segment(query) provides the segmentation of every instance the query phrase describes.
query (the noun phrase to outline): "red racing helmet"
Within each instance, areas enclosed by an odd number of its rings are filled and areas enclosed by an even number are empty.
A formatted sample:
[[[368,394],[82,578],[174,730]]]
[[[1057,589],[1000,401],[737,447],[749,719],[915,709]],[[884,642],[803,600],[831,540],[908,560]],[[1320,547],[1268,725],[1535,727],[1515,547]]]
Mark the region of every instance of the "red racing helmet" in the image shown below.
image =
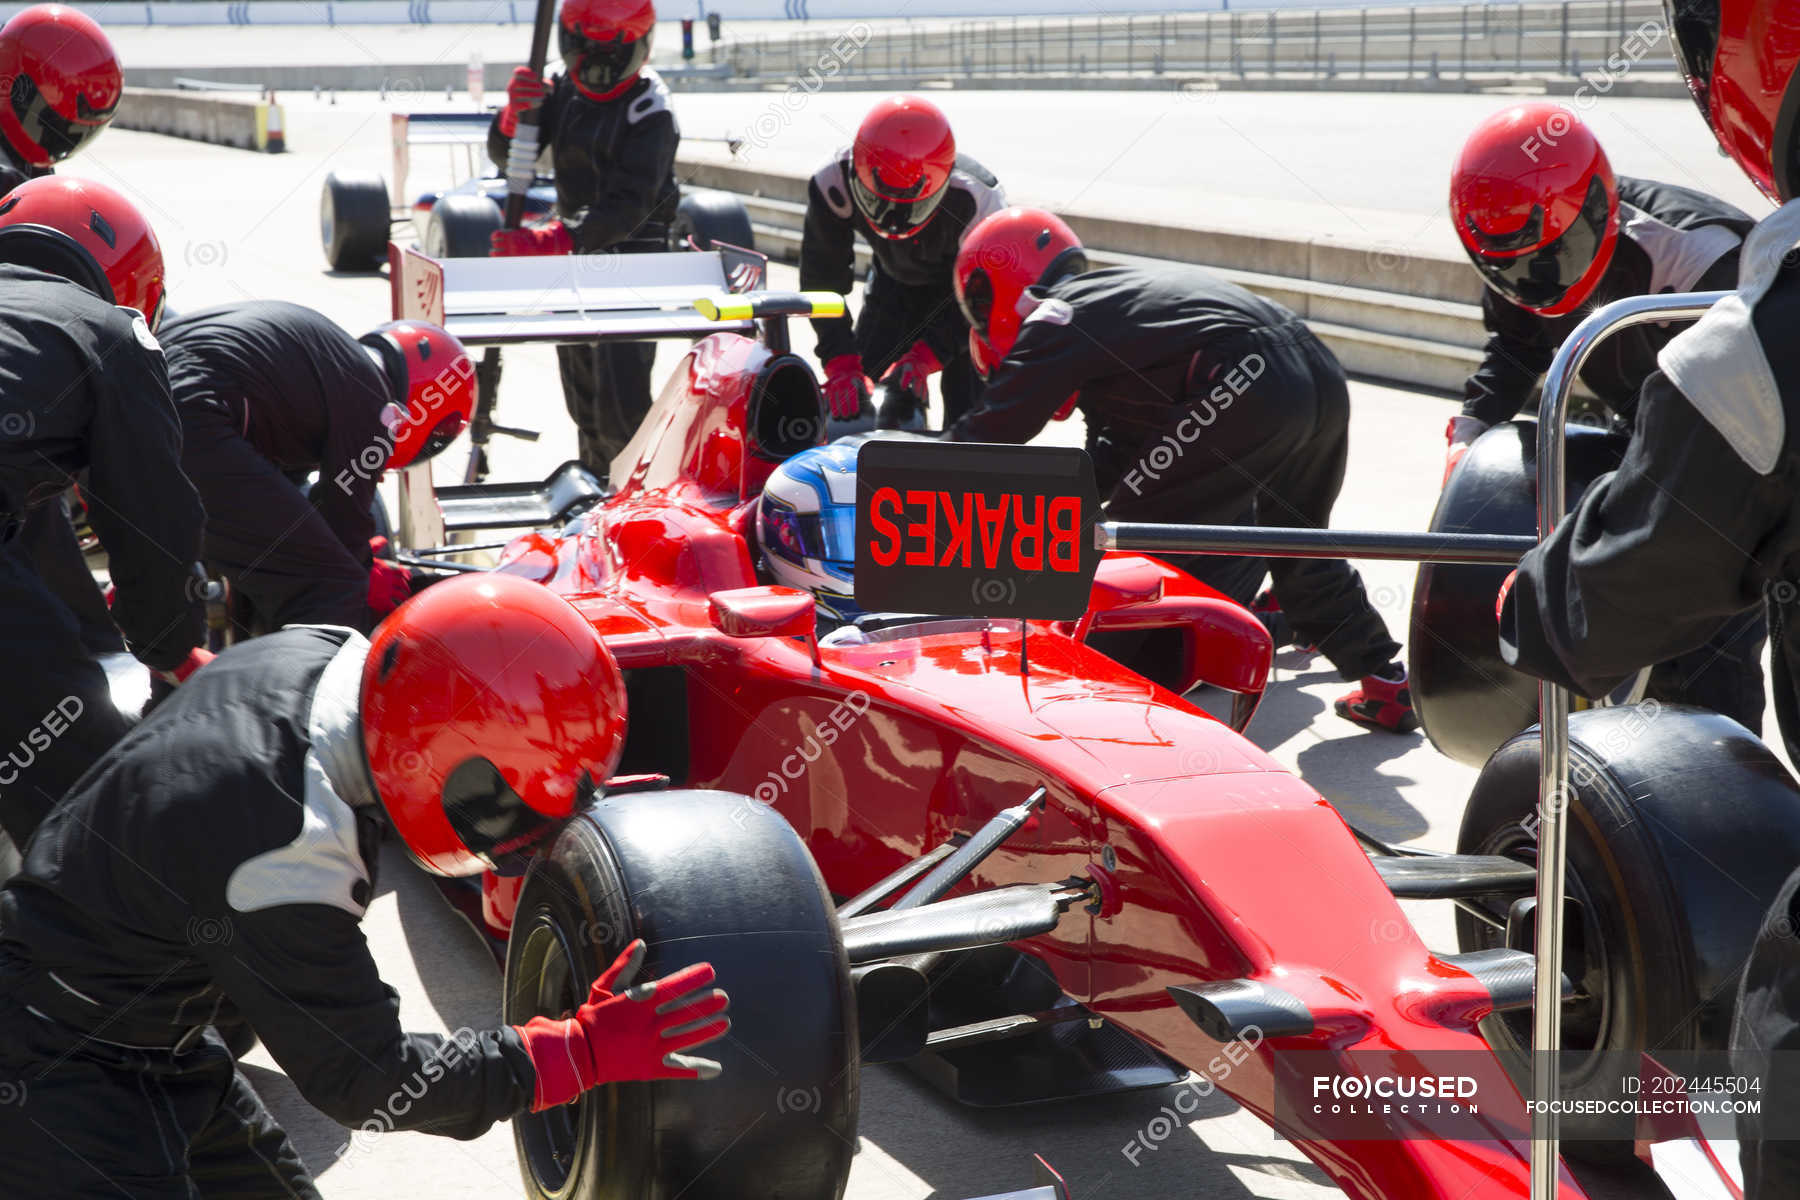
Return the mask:
[[[604,100],[619,96],[635,81],[649,59],[656,17],[652,0],[563,0],[559,17],[559,47],[567,73],[578,91],[591,99]]]
[[[80,283],[104,300],[142,312],[153,330],[160,321],[165,291],[163,256],[156,235],[135,205],[111,187],[94,181],[65,176],[46,176],[28,180],[0,200],[0,262],[36,267]]]
[[[431,458],[444,449],[467,425],[476,407],[477,387],[474,363],[459,340],[437,325],[411,320],[389,322],[364,335],[359,341],[376,349],[383,360],[395,398],[381,413],[392,445],[385,467],[396,470]]]
[[[1765,194],[1781,203],[1800,195],[1800,132],[1796,120],[1797,93],[1793,85],[1796,64],[1800,59],[1800,7],[1786,0],[1665,0],[1675,55],[1694,98],[1722,148]]]
[[[626,733],[626,697],[621,672],[597,631],[569,602],[538,584],[505,573],[458,577],[427,589],[398,608],[376,631],[363,669],[359,716],[370,772],[384,809],[413,857],[427,869],[442,875],[467,875],[486,868],[510,875],[522,870],[534,846],[588,802],[617,766]]]
[[[853,141],[850,189],[854,203],[878,234],[891,240],[913,237],[930,220],[942,199],[956,159],[956,146],[949,122],[937,106],[917,96],[903,95],[883,99],[864,118]]]
[[[1613,171],[1595,136],[1575,113],[1559,105],[1537,102],[1512,106],[1482,121],[1467,140],[1453,169],[1450,192],[1451,218],[1464,248],[1490,288],[1518,306],[1549,317],[1569,313],[1588,300],[1612,260],[1618,233],[1618,196]]]
[[[990,215],[971,229],[963,238],[953,270],[953,286],[957,300],[970,327],[971,357],[984,377],[1012,350],[1024,318],[1019,306],[1026,289],[1088,270],[1088,260],[1077,236],[1060,218],[1042,209],[1012,207]]]
[[[22,10],[0,27],[0,77],[10,88],[8,103],[0,106],[0,131],[19,156],[33,166],[46,167],[73,154],[109,124],[122,94],[122,70],[112,45],[97,23],[80,11],[58,4],[43,4]]]

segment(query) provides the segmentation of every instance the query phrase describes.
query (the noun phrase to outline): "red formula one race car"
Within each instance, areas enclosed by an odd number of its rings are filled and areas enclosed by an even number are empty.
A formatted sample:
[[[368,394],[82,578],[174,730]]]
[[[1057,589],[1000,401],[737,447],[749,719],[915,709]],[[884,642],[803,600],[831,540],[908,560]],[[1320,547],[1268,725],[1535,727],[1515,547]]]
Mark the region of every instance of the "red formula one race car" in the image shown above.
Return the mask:
[[[1192,1070],[1276,1127],[1352,1197],[1461,1200],[1530,1194],[1532,1127],[1520,1089],[1529,1078],[1539,752],[1535,730],[1510,741],[1484,767],[1465,819],[1485,829],[1482,855],[1402,853],[1358,835],[1319,794],[1244,736],[1269,672],[1270,639],[1252,615],[1155,558],[1095,546],[1090,471],[1080,451],[871,440],[859,458],[856,600],[873,613],[842,625],[823,621],[811,596],[760,576],[755,506],[777,464],[821,441],[824,415],[814,373],[787,349],[783,318],[826,312],[830,299],[758,293],[657,310],[671,334],[699,313],[737,325],[693,345],[607,482],[566,467],[541,488],[450,488],[436,494],[415,474],[402,510],[416,548],[472,528],[541,524],[505,546],[498,568],[564,594],[598,629],[628,680],[629,732],[622,777],[516,880],[484,880],[484,921],[507,936],[505,1014],[509,1022],[567,1010],[620,945],[644,936],[657,973],[709,959],[734,1000],[718,1081],[621,1086],[513,1124],[531,1196],[839,1197],[855,1146],[859,1063],[906,1060],[967,1103],[1004,1104],[1178,1081]],[[1561,1091],[1603,1101],[1638,1079],[1637,1054],[1721,1048],[1735,995],[1730,976],[1800,848],[1800,793],[1766,748],[1728,721],[1700,713],[1613,707],[1573,720]],[[405,273],[466,343],[513,336],[535,318],[415,257]],[[1454,900],[1465,914],[1462,954],[1428,951],[1397,901]],[[1628,1156],[1642,1134],[1632,1118],[1565,1117],[1569,1149]],[[645,336],[654,322],[641,310],[610,317],[594,298],[548,337]],[[1107,638],[1166,638],[1150,680],[1101,651]],[[1199,684],[1235,699],[1216,718],[1185,697]],[[1375,552],[1378,537],[1331,532],[1339,553]],[[1567,1198],[1584,1194],[1551,1155],[1548,1188]],[[1357,1104],[1401,1089],[1413,1109]]]

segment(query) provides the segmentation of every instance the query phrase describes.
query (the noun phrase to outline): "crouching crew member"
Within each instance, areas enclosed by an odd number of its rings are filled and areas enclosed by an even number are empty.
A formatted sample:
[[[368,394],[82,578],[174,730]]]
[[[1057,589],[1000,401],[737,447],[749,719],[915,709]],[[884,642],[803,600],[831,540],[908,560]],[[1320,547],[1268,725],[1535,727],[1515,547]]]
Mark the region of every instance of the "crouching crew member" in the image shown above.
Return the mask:
[[[471,1139],[502,1119],[563,1104],[607,1081],[708,1078],[718,1064],[682,1053],[726,1033],[728,1001],[705,963],[629,988],[643,944],[629,946],[572,1015],[450,1039],[401,1031],[396,993],[382,981],[359,925],[371,897],[383,816],[423,867],[444,875],[520,871],[533,848],[588,801],[621,754],[625,720],[623,678],[592,626],[564,600],[525,580],[497,576],[451,580],[402,607],[370,642],[347,628],[291,627],[225,652],[117,745],[48,816],[0,901],[0,1076],[29,1088],[29,1100],[0,1107],[0,1146],[16,1195],[318,1197],[299,1157],[208,1025],[227,994],[307,1101],[350,1128],[378,1118],[387,1126]],[[410,1106],[390,1103],[405,1088]]]
[[[86,180],[52,177],[27,181],[0,202],[0,535],[10,536],[35,505],[55,503],[79,475],[93,527],[108,556],[115,597],[110,614],[130,651],[153,670],[183,678],[203,661],[200,557],[201,503],[180,468],[181,437],[161,350],[150,328],[163,302],[163,261],[154,233],[134,207],[111,188]],[[0,704],[0,822],[20,849],[54,801],[128,728],[111,703],[106,676],[82,642],[75,618],[46,588],[27,555],[0,553],[0,657],[8,673]]]
[[[801,288],[849,294],[854,286],[857,235],[867,243],[874,259],[854,325],[849,316],[813,319],[830,416],[850,420],[869,406],[870,378],[888,381],[924,400],[928,376],[940,372],[939,390],[947,426],[970,409],[979,396],[980,381],[967,356],[967,326],[954,301],[951,278],[960,239],[979,222],[1004,206],[1004,195],[995,177],[975,160],[959,154],[948,120],[936,106],[917,96],[899,96],[880,101],[863,120],[852,143],[817,172],[809,184],[799,263]]]
[[[1522,559],[1500,602],[1501,647],[1507,662],[1593,697],[1603,694],[1636,669],[1701,645],[1721,620],[1769,597],[1776,635],[1773,662],[1776,713],[1790,760],[1800,760],[1800,640],[1780,633],[1800,612],[1793,599],[1800,563],[1800,297],[1800,147],[1790,117],[1800,94],[1794,79],[1800,36],[1800,3],[1727,0],[1713,7],[1695,6],[1670,25],[1678,61],[1721,146],[1781,208],[1758,225],[1743,245],[1737,292],[1669,341],[1637,400],[1635,427],[1621,468],[1595,482],[1550,538]],[[1763,1132],[1800,1098],[1800,949],[1791,932],[1800,912],[1800,871],[1779,892],[1745,968],[1733,1033],[1733,1073],[1758,1080],[1759,1111],[1737,1118],[1745,1200],[1775,1200],[1800,1194],[1800,1141]]]
[[[565,72],[548,83],[526,67],[516,68],[508,88],[508,101],[490,126],[489,155],[503,170],[520,115],[536,107],[540,144],[551,151],[557,199],[555,219],[535,227],[493,233],[493,253],[500,256],[664,251],[680,199],[673,168],[680,135],[665,84],[648,66],[656,14],[651,0],[564,0],[559,15],[559,39]],[[578,429],[580,461],[603,479],[610,463],[632,437],[650,406],[654,342],[565,344],[557,347],[566,406]]]
[[[951,440],[1024,443],[1034,437],[1068,400],[1080,407],[1109,520],[1326,527],[1343,480],[1348,450],[1349,399],[1343,370],[1330,352],[1294,314],[1200,269],[1176,264],[1089,270],[1080,243],[1065,224],[1047,211],[1013,208],[991,217],[970,232],[956,261],[956,294],[970,325],[972,353],[988,377],[982,404],[945,431]],[[1177,556],[1172,561],[1241,604],[1250,602],[1266,572],[1297,636],[1316,645],[1347,680],[1360,680],[1360,687],[1336,702],[1338,714],[1361,724],[1401,731],[1417,727],[1398,646],[1370,603],[1357,572],[1342,560]]]
[[[432,457],[461,432],[474,408],[474,369],[460,342],[435,325],[393,321],[357,339],[315,310],[279,300],[224,304],[172,319],[161,333],[170,381],[183,429],[183,465],[207,509],[203,559],[252,602],[257,632],[297,623],[342,625],[366,631],[411,594],[406,570],[372,552],[374,495],[381,473]],[[291,479],[314,471],[319,475],[307,495]]]
[[[1736,286],[1742,239],[1754,223],[1748,214],[1713,197],[1674,185],[1614,175],[1602,146],[1581,120],[1564,107],[1542,102],[1511,106],[1482,122],[1469,137],[1452,172],[1451,217],[1465,250],[1485,281],[1481,308],[1489,334],[1482,363],[1466,384],[1463,411],[1449,421],[1445,480],[1478,434],[1529,406],[1555,351],[1591,311],[1620,298],[1666,292],[1726,290]],[[1726,714],[1760,733],[1765,699],[1760,661],[1767,632],[1760,606],[1725,618],[1703,646],[1659,664],[1651,674],[1647,693],[1663,701],[1693,704]],[[1684,326],[1651,322],[1610,334],[1593,349],[1580,375],[1617,428],[1630,427],[1640,389],[1656,368],[1657,354]]]

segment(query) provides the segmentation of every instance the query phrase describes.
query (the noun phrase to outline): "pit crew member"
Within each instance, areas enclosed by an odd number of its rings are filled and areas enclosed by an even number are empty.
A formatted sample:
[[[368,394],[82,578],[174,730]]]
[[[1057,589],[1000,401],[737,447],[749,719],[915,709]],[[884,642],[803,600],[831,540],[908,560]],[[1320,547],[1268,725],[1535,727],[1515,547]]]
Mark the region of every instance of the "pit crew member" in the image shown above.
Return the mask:
[[[799,262],[800,287],[849,294],[855,282],[855,251],[858,234],[869,246],[873,260],[855,323],[847,316],[813,319],[829,414],[835,420],[850,420],[869,407],[870,378],[888,381],[924,400],[928,378],[936,372],[947,425],[965,413],[979,397],[980,381],[967,354],[967,327],[954,301],[951,278],[959,242],[970,228],[1005,205],[1004,194],[995,176],[973,158],[958,154],[950,124],[938,107],[919,97],[902,95],[881,100],[864,118],[850,147],[840,150],[810,180]]]
[[[1800,347],[1792,333],[1800,319],[1800,165],[1800,142],[1790,117],[1800,99],[1794,72],[1800,57],[1800,3],[1727,0],[1712,6],[1672,3],[1670,27],[1678,62],[1721,147],[1780,208],[1757,225],[1743,246],[1736,292],[1668,342],[1637,399],[1635,423],[1622,467],[1596,481],[1548,540],[1523,558],[1500,599],[1501,648],[1508,663],[1591,696],[1602,694],[1635,669],[1700,645],[1722,619],[1770,596],[1775,710],[1790,760],[1800,757],[1800,642],[1784,633],[1797,614],[1795,581],[1800,579],[1800,438]],[[1800,1193],[1800,1142],[1763,1135],[1771,1114],[1792,1111],[1800,1086],[1793,1064],[1800,1046],[1800,948],[1791,931],[1800,914],[1800,871],[1778,894],[1744,971],[1733,1033],[1733,1070],[1758,1080],[1760,1112],[1738,1116],[1745,1200],[1774,1200]]]
[[[1633,295],[1730,289],[1736,285],[1742,239],[1754,222],[1746,212],[1711,196],[1674,185],[1614,175],[1602,146],[1582,120],[1562,105],[1538,102],[1511,106],[1482,121],[1466,142],[1452,172],[1449,209],[1461,243],[1484,281],[1481,311],[1489,334],[1482,363],[1466,383],[1463,409],[1447,426],[1446,479],[1474,439],[1491,425],[1511,419],[1530,402],[1555,351],[1589,312],[1614,300]],[[1760,606],[1725,619],[1705,645],[1656,666],[1647,693],[1659,700],[1697,705],[1732,716],[1755,732],[1761,730],[1765,695],[1760,663],[1767,632]],[[1639,389],[1655,368],[1657,354],[1681,328],[1680,324],[1650,323],[1613,333],[1595,347],[1580,375],[1617,427],[1629,427]]]
[[[389,322],[358,339],[310,308],[283,301],[250,301],[199,310],[170,320],[160,335],[183,435],[183,466],[207,509],[202,559],[251,601],[258,630],[299,623],[340,625],[367,631],[411,594],[409,572],[375,552],[372,506],[381,473],[433,457],[465,427],[475,403],[474,367],[457,339],[435,326],[419,322]],[[317,471],[309,495],[290,480]]]
[[[87,15],[61,4],[33,5],[11,17],[0,30],[0,78],[9,83],[9,101],[0,106],[0,197],[27,179],[49,174],[56,163],[80,150],[109,124],[122,94],[122,72],[116,53],[101,28]],[[44,503],[30,510],[13,547],[29,558],[33,569],[78,622],[84,644],[96,656],[125,650],[88,568],[63,503]]]
[[[1043,210],[1012,208],[990,217],[968,233],[955,263],[955,293],[970,326],[971,353],[988,380],[982,403],[944,432],[948,440],[1024,443],[1035,435],[1071,399],[1087,421],[1087,443],[1109,519],[1326,527],[1343,480],[1348,450],[1349,398],[1343,370],[1331,352],[1289,311],[1195,267],[1177,264],[1090,269],[1079,241],[1063,221]],[[1408,732],[1417,725],[1398,645],[1372,606],[1356,571],[1343,561],[1175,555],[1175,564],[1242,604],[1251,602],[1266,572],[1297,637],[1311,643],[1357,688],[1335,703],[1339,716],[1372,727]]]
[[[680,198],[673,167],[680,136],[665,84],[648,66],[655,20],[653,0],[563,0],[559,16],[559,41],[565,72],[548,83],[525,67],[516,68],[508,87],[508,101],[489,128],[489,155],[503,170],[520,115],[538,107],[539,144],[551,150],[557,195],[556,218],[535,227],[497,231],[492,235],[493,253],[500,256],[649,252],[664,251]],[[578,431],[580,461],[603,478],[613,457],[627,444],[650,406],[655,343],[591,343],[557,346],[565,403]]]
[[[51,173],[55,163],[77,152],[108,125],[122,95],[122,69],[110,41],[96,22],[78,10],[60,4],[42,4],[23,9],[0,27],[0,76],[9,82],[9,100],[0,106],[0,196],[28,179]]]
[[[571,1017],[446,1037],[401,1032],[396,993],[383,982],[358,925],[371,899],[383,818],[424,868],[445,875],[520,871],[533,847],[585,804],[620,757],[626,717],[623,678],[593,627],[562,598],[513,576],[476,576],[439,585],[400,608],[370,642],[348,628],[292,627],[229,649],[119,743],[51,812],[0,898],[0,1076],[28,1086],[29,1098],[0,1112],[0,1145],[13,1195],[113,1194],[123,1184],[133,1197],[318,1197],[302,1162],[207,1023],[228,994],[306,1100],[350,1128],[369,1122],[469,1139],[511,1115],[558,1106],[607,1081],[709,1078],[718,1064],[685,1053],[726,1033],[728,1000],[703,962],[651,983],[632,980],[645,947],[628,945]]]
[[[181,435],[159,346],[150,328],[163,298],[163,257],[153,232],[131,202],[103,184],[63,177],[29,180],[0,201],[0,535],[10,537],[33,506],[56,502],[80,473],[93,527],[107,553],[115,597],[110,614],[131,652],[154,671],[183,679],[204,661],[198,564],[203,514],[199,500],[180,468]],[[125,720],[112,706],[105,674],[82,643],[74,616],[50,594],[25,554],[0,553],[0,657],[9,672],[0,707],[0,824],[20,848],[51,805],[95,759],[127,732]]]

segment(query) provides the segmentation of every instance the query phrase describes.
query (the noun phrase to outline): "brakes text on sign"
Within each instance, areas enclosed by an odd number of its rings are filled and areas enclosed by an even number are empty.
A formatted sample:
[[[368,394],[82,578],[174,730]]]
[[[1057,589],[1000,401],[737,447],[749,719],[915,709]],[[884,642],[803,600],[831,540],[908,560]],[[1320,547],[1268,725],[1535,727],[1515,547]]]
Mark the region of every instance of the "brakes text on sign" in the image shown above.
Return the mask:
[[[1101,554],[1093,532],[1100,508],[1092,463],[1078,448],[946,443],[930,439],[876,439],[859,447],[855,536],[855,597],[864,611],[1035,619],[1076,619],[1085,611]]]
[[[1040,572],[1081,573],[1084,567],[1081,550],[1082,510],[1080,497],[914,489],[901,490],[891,486],[878,488],[870,499],[871,556],[880,566],[956,567]]]

